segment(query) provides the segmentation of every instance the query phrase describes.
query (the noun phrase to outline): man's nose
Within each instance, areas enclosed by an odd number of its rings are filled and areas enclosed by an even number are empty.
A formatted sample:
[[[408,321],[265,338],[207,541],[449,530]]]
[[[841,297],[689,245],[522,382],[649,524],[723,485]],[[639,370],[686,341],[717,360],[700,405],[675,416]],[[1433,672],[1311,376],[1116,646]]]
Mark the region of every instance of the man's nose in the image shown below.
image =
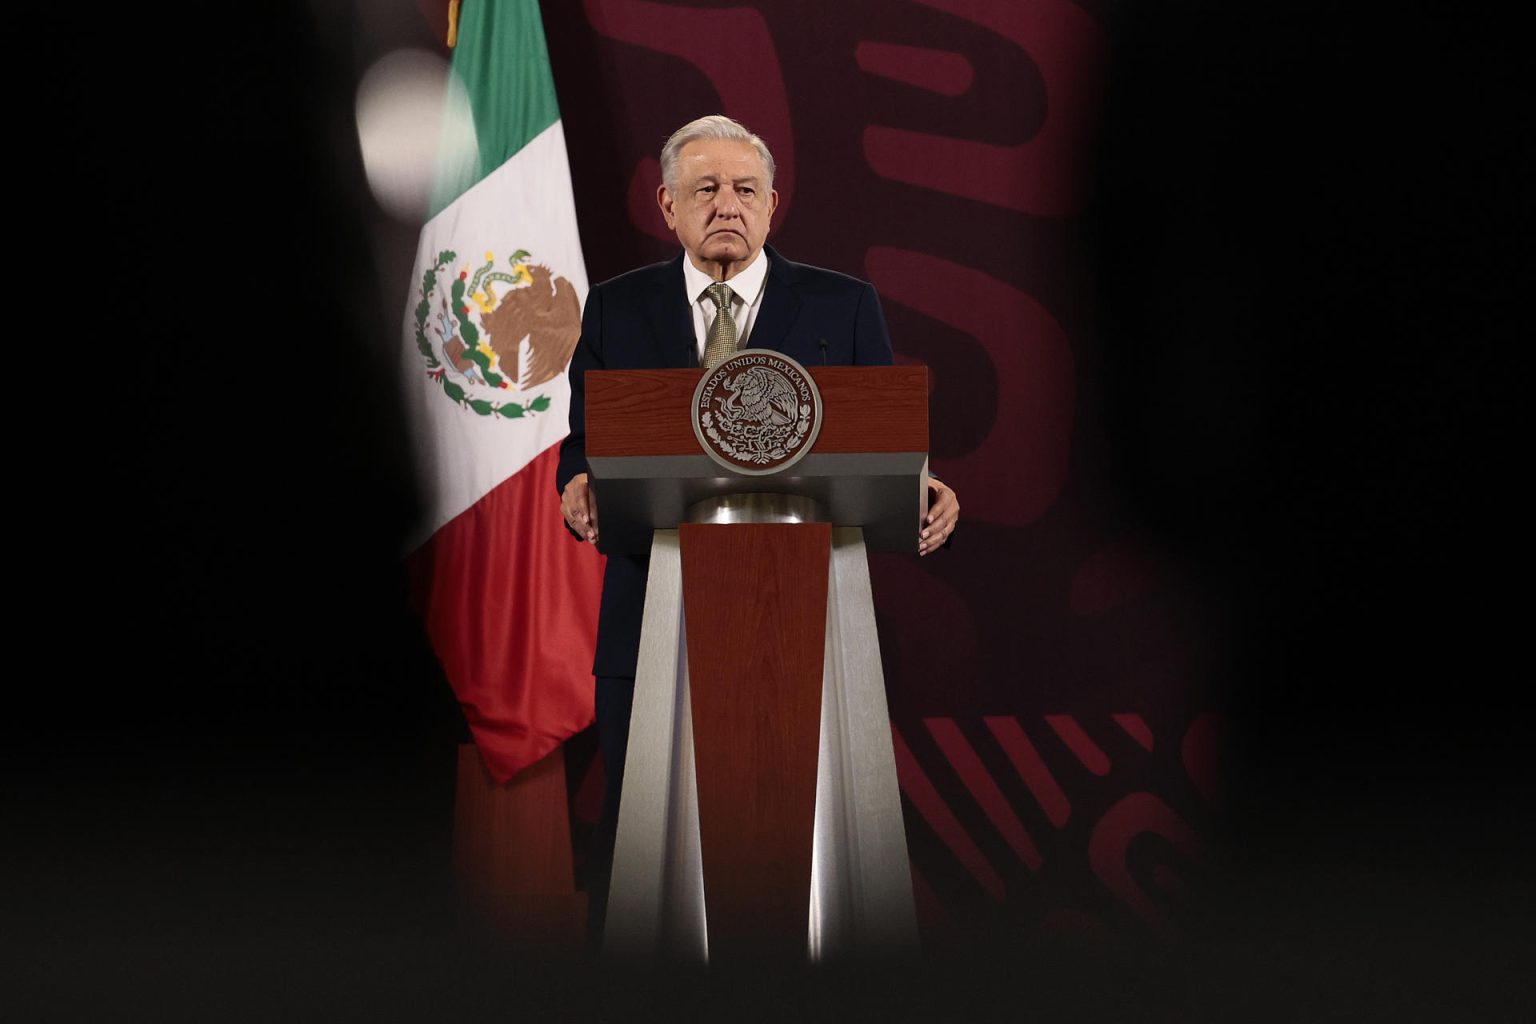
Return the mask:
[[[721,190],[716,194],[715,208],[717,216],[739,216],[741,210],[739,198],[732,190]]]

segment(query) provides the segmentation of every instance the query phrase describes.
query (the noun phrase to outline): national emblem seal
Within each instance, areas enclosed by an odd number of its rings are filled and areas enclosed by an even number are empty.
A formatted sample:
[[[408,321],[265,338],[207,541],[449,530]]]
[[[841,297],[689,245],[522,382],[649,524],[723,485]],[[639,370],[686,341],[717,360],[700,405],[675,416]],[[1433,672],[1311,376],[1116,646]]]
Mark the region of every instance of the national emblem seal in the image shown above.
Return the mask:
[[[802,364],[778,352],[764,349],[748,349],[736,353],[705,374],[695,391],[692,409],[694,432],[705,452],[718,464],[743,475],[765,475],[780,472],[796,463],[811,450],[821,426],[822,405],[818,389]]]

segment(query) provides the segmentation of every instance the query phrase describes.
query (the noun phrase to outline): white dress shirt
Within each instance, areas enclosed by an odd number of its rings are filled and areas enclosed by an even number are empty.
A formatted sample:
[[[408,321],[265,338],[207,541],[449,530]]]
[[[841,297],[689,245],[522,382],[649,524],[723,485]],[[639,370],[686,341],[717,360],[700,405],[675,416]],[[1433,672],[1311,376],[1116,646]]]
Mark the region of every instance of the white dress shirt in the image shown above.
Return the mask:
[[[765,290],[769,261],[765,251],[760,250],[752,263],[726,282],[732,290],[732,313],[737,328],[738,348],[748,348],[748,338]],[[683,260],[685,288],[692,310],[698,359],[702,361],[709,329],[716,315],[716,305],[706,292],[715,280],[696,268],[685,252]]]

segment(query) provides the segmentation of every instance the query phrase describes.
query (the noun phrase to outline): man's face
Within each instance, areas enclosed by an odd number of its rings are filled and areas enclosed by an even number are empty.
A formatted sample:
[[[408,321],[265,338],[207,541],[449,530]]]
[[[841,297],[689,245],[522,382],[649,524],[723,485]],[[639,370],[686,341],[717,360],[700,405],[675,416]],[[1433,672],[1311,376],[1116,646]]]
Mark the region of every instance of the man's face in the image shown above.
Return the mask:
[[[687,143],[679,153],[676,172],[676,195],[664,184],[658,191],[658,201],[668,226],[674,231],[696,266],[713,276],[714,264],[722,265],[726,279],[748,264],[764,246],[778,194],[771,189],[764,165],[753,144],[744,141],[704,139]]]

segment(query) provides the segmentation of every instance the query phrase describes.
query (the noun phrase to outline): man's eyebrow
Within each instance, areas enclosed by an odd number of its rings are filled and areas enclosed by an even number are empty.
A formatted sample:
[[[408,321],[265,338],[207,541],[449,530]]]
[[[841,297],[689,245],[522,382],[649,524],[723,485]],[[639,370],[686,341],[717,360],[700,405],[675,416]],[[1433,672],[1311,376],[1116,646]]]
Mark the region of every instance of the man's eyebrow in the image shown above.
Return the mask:
[[[700,175],[693,180],[693,184],[710,183],[719,183],[721,179],[718,175],[709,173]],[[756,175],[752,175],[731,179],[732,184],[757,184],[759,180]]]

